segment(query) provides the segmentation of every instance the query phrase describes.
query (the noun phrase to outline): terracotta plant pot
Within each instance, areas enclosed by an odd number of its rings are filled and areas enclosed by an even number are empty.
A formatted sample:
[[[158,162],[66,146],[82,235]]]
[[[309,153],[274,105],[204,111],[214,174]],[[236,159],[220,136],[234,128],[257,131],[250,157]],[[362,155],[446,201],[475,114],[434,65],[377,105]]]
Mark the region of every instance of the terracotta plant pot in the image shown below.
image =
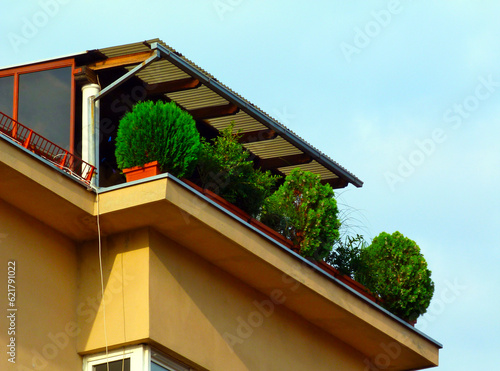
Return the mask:
[[[281,234],[263,223],[253,218],[250,219],[250,224],[256,227],[265,234],[274,239],[278,242],[284,245],[290,249],[297,252],[299,250],[294,247],[294,246],[292,242]]]
[[[330,265],[324,261],[314,263],[326,272],[330,274],[354,290],[361,294],[375,303],[379,303],[375,297],[370,293],[368,289],[358,282],[349,277],[342,274],[335,268]]]
[[[222,197],[213,192],[207,189],[204,189],[192,182],[184,178],[183,177],[182,181],[199,192],[203,194],[210,199],[242,219],[247,222],[249,222],[251,218],[249,214],[242,210],[238,207],[229,202]]]
[[[125,174],[127,182],[130,182],[146,178],[160,174],[160,168],[157,161],[152,161],[154,162],[147,163],[142,166],[138,166],[130,168],[123,169],[123,173]]]
[[[238,207],[229,202],[222,197],[211,191],[207,189],[204,189],[204,194],[211,199],[217,203],[245,221],[248,222],[251,218],[249,214],[242,210]]]

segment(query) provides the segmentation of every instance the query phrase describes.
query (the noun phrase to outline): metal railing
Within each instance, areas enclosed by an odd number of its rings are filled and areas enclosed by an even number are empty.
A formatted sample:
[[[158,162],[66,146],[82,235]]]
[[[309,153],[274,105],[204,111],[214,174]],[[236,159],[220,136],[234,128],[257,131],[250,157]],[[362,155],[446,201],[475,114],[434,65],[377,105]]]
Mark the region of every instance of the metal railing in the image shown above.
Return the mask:
[[[8,116],[0,111],[0,133],[14,141],[28,150],[47,160],[59,168],[86,183],[89,184],[95,172],[95,167],[64,149]]]

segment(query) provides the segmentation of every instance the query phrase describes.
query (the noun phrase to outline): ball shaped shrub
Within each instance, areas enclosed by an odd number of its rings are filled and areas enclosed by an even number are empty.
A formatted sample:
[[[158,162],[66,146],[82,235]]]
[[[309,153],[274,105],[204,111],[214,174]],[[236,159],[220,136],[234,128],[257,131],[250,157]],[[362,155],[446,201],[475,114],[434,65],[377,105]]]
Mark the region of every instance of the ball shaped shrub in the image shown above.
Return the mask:
[[[160,167],[163,172],[168,172],[177,177],[186,177],[191,175],[197,163],[201,145],[200,136],[196,128],[196,124],[191,115],[181,109],[173,102],[166,103],[161,101],[155,103],[151,101],[139,102],[120,120],[117,135],[115,152],[118,168],[123,169],[143,165],[149,162],[158,161]]]
[[[364,271],[359,273],[356,278],[368,288],[372,293],[380,298],[381,305],[392,313],[406,321],[414,321],[425,312],[431,301],[434,291],[434,284],[431,278],[431,271],[427,268],[427,263],[420,251],[419,245],[399,232],[395,232],[391,235],[383,232],[373,239],[372,243],[361,252],[361,256],[364,266]]]
[[[321,177],[313,173],[296,168],[286,177],[283,185],[265,201],[261,217],[261,221],[281,233],[299,247],[301,256],[311,257],[316,260],[321,260],[329,254],[335,241],[339,236],[340,223],[337,217],[338,211],[333,189],[327,184],[321,184]]]

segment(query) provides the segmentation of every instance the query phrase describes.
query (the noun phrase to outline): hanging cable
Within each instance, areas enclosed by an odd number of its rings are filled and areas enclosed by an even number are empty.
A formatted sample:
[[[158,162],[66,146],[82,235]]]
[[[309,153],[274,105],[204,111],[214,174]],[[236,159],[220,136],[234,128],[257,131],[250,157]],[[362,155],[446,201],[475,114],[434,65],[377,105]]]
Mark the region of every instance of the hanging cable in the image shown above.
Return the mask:
[[[104,329],[105,347],[106,359],[107,371],[109,371],[109,359],[108,344],[106,322],[106,305],[104,295],[104,280],[103,275],[102,252],[101,231],[100,224],[100,220],[99,197],[99,192],[96,186],[95,188],[96,194],[97,215],[96,217],[98,233],[98,245],[99,259],[100,277],[101,291],[103,310],[103,323]]]

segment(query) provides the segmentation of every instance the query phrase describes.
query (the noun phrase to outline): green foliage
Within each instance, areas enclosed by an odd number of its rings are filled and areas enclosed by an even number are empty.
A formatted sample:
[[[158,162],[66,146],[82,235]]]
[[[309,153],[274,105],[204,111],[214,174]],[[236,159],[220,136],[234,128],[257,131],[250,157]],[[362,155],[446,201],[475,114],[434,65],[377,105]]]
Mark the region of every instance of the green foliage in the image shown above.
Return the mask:
[[[425,313],[434,293],[434,284],[431,278],[431,272],[427,267],[427,263],[420,251],[418,245],[398,232],[391,234],[383,232],[373,240],[370,246],[362,250],[361,257],[366,270],[357,274],[356,279],[363,284],[375,295],[381,299],[381,305],[394,314],[407,321],[412,321],[417,319],[419,315]]]
[[[273,176],[270,172],[254,168],[253,163],[249,158],[250,154],[239,141],[240,135],[233,135],[233,123],[221,132],[220,135],[209,142],[203,139],[198,166],[198,171],[202,188],[209,189],[253,216],[258,215],[265,198],[269,196],[273,191],[279,176]]]
[[[272,195],[265,201],[261,217],[261,221],[273,228],[291,240],[295,245],[299,246],[301,255],[319,260],[327,256],[339,234],[340,223],[337,217],[338,210],[333,190],[329,184],[322,185],[320,176],[307,171],[303,171],[297,168],[292,171],[286,178],[284,184]]]
[[[367,246],[363,236],[358,234],[356,237],[348,236],[343,240],[339,238],[336,242],[330,254],[325,259],[326,262],[338,270],[342,274],[354,278],[356,274],[358,274],[366,269],[363,265],[361,258],[361,252]]]
[[[156,160],[159,164],[162,171],[169,172],[175,176],[181,177],[190,176],[196,165],[201,145],[200,138],[194,119],[186,112],[177,106],[174,102],[166,103],[159,101],[156,104],[150,101],[137,103],[120,121],[117,134],[115,155],[120,169],[143,165]]]

